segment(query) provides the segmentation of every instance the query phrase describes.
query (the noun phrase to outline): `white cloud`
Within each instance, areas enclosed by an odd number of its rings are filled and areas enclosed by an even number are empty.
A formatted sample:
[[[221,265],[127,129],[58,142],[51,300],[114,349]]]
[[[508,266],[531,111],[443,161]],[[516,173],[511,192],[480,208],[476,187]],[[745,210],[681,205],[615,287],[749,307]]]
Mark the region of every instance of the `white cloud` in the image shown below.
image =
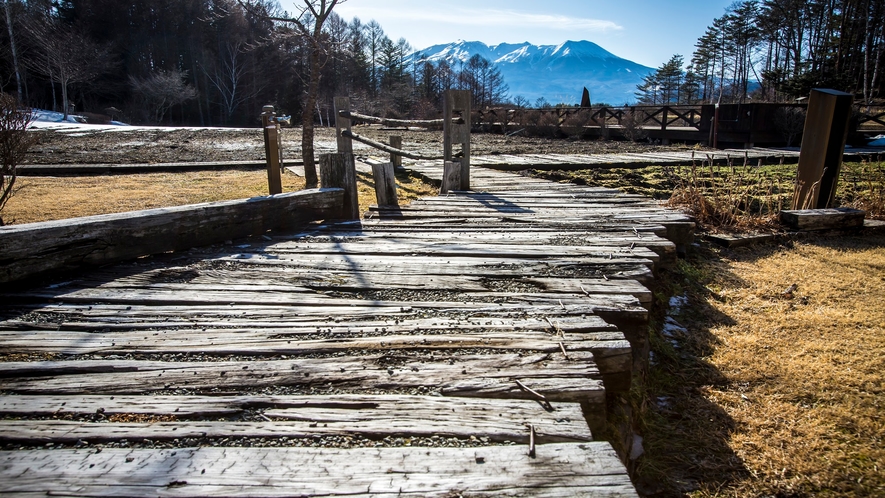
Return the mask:
[[[337,8],[337,12],[344,17],[358,16],[365,21],[374,18],[389,20],[442,23],[454,25],[488,26],[537,29],[541,28],[562,31],[572,31],[577,30],[600,33],[620,30],[624,28],[613,21],[573,17],[561,15],[539,14],[510,10],[488,9],[451,9],[447,10],[415,9],[360,8],[355,4],[346,3]]]

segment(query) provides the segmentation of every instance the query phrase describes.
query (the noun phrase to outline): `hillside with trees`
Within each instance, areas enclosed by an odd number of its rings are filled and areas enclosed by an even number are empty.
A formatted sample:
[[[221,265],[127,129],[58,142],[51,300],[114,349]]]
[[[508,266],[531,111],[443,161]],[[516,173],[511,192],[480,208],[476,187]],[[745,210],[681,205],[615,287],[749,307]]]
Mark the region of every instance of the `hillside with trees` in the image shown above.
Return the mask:
[[[647,77],[637,89],[637,101],[648,104],[682,104],[749,101],[785,102],[809,95],[811,88],[826,87],[854,93],[858,100],[871,105],[882,96],[885,85],[882,74],[885,69],[885,2],[877,0],[745,0],[730,5],[723,16],[716,18],[697,42],[695,51],[685,69],[683,56],[676,55]]]
[[[285,13],[274,0],[2,0],[4,28],[0,34],[0,79],[3,92],[19,95],[19,100],[33,107],[77,112],[98,119],[110,117],[134,123],[239,126],[254,126],[264,104],[273,104],[281,112],[300,116],[306,105],[317,123],[329,123],[334,95],[350,95],[364,111],[392,117],[409,115],[421,117],[436,114],[446,89],[476,89],[477,105],[499,104],[507,96],[504,82],[495,78],[493,63],[480,58],[457,69],[442,63],[408,61],[413,49],[406,39],[391,40],[377,21],[344,20],[331,9],[335,2],[329,2],[321,22],[309,7],[320,2],[304,1],[303,12]],[[315,101],[309,97],[312,56],[316,57],[317,92]]]

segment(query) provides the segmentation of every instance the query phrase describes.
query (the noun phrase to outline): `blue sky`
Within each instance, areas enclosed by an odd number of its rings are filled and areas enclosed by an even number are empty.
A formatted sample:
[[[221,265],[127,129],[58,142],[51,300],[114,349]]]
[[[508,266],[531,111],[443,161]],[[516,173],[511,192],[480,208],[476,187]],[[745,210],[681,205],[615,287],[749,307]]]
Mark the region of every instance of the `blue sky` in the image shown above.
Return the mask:
[[[396,40],[403,36],[416,49],[458,40],[481,41],[487,44],[529,42],[541,45],[555,45],[568,40],[590,40],[618,56],[652,67],[658,67],[677,52],[690,60],[695,43],[715,17],[720,17],[734,0],[435,0],[348,0],[335,8],[336,12],[349,21],[355,16],[365,22],[374,19],[380,23],[389,37]],[[284,9],[291,9],[296,0],[280,0]]]

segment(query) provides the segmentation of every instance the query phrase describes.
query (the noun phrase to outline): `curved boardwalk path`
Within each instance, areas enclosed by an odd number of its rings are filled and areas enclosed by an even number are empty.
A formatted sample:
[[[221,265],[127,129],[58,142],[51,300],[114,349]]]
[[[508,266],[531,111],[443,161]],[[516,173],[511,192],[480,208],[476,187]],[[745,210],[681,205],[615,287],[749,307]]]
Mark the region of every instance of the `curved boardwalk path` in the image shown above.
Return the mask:
[[[422,199],[403,209],[373,208],[362,222],[317,224],[303,231],[149,258],[96,270],[50,285],[5,295],[0,333],[0,494],[88,496],[339,496],[471,496],[497,493],[509,496],[635,496],[635,492],[610,443],[593,439],[614,399],[629,388],[634,346],[641,352],[654,268],[674,262],[678,245],[689,242],[691,221],[644,198],[604,189],[558,184],[477,168],[473,172],[474,192]]]

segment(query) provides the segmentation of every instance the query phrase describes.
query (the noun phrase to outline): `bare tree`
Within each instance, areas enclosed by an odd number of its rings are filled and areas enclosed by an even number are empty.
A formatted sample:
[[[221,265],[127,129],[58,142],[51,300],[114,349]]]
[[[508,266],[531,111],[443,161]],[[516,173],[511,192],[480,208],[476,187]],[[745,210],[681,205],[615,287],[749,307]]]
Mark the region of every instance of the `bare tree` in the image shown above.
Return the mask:
[[[212,71],[202,68],[207,78],[218,94],[224,115],[224,121],[228,122],[239,105],[247,101],[259,93],[263,87],[259,84],[248,88],[243,83],[249,72],[247,64],[241,56],[243,52],[243,43],[227,44],[220,56],[220,60]]]
[[[82,32],[56,21],[30,23],[29,29],[39,50],[27,60],[27,65],[33,70],[44,75],[61,86],[64,119],[67,119],[69,110],[69,88],[72,84],[90,82],[114,67],[117,63],[111,55],[109,47],[93,42]]]
[[[35,137],[28,135],[27,128],[33,118],[30,109],[19,108],[18,101],[12,95],[0,94],[0,212],[4,208],[8,200],[15,192],[14,188],[17,174],[17,166],[27,150],[35,142]],[[4,225],[2,217],[0,217],[0,226]]]
[[[13,19],[11,13],[9,0],[4,0],[4,4],[8,34],[10,42],[10,48],[13,61],[13,65],[17,86],[17,96],[19,101],[22,101],[23,97],[22,88],[22,81],[15,38],[14,34]]]
[[[300,36],[304,37],[310,42],[311,46],[309,61],[309,77],[307,93],[302,111],[302,151],[305,173],[305,180],[308,188],[315,187],[318,183],[314,153],[314,127],[313,110],[316,106],[317,96],[320,79],[321,59],[324,49],[322,41],[322,32],[323,26],[335,6],[347,0],[302,0],[305,6],[299,8],[298,15],[289,17],[279,16],[270,16],[263,14],[261,9],[256,8],[257,0],[237,0],[241,5],[253,14],[266,17],[272,20],[289,24],[295,27]]]
[[[150,113],[154,123],[160,123],[168,110],[196,97],[198,92],[184,81],[187,76],[187,71],[175,69],[171,71],[162,70],[155,72],[144,78],[138,78],[130,77],[130,83],[134,93],[140,96],[145,105],[145,110]]]

